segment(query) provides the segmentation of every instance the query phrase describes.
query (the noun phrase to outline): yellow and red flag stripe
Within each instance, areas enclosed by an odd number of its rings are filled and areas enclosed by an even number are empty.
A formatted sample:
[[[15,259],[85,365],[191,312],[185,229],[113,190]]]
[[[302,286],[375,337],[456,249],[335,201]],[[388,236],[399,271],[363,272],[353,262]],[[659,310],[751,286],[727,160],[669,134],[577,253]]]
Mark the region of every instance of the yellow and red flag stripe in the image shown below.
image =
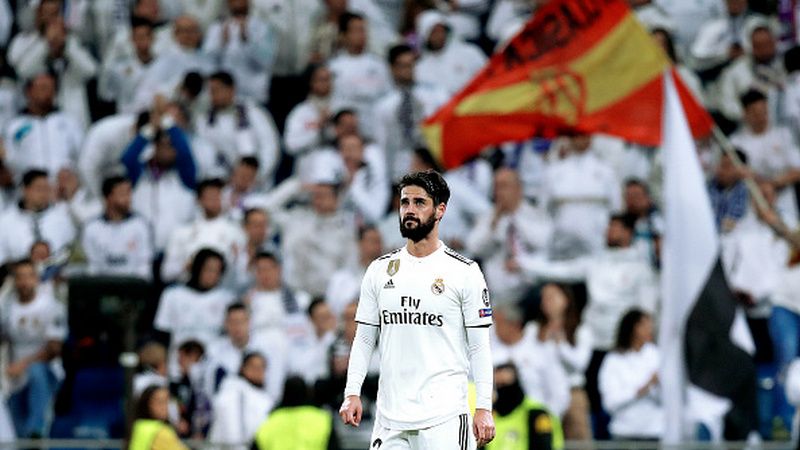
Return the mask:
[[[654,146],[660,144],[664,75],[671,65],[666,55],[642,26],[623,0],[553,0],[536,11],[532,20],[502,50],[498,52],[467,86],[423,124],[423,132],[433,154],[448,169],[476,155],[485,147],[503,142],[524,140],[534,136],[551,137],[566,133],[604,133],[618,136],[632,142]],[[679,93],[692,130],[696,137],[707,135],[711,131],[712,120],[681,82],[677,80]],[[675,79],[680,79],[673,68]]]

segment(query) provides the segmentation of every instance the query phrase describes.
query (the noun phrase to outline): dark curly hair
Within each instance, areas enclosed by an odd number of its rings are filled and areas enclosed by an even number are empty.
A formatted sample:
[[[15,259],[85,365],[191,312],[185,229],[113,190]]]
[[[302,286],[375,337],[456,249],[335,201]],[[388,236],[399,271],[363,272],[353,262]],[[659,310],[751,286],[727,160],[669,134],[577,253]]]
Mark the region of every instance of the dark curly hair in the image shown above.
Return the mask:
[[[398,187],[399,191],[408,186],[416,186],[425,190],[428,195],[432,198],[434,205],[438,205],[441,203],[447,204],[450,197],[450,191],[446,182],[440,173],[434,170],[426,170],[426,171],[407,174],[401,180]]]

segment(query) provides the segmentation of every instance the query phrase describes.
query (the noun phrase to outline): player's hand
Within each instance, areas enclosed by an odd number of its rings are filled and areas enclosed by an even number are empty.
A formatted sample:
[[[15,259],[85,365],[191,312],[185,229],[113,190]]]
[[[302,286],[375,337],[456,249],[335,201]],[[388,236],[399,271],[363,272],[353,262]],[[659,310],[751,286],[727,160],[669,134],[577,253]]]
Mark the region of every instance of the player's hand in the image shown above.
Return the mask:
[[[362,409],[362,404],[359,396],[351,395],[346,397],[339,411],[340,416],[345,424],[348,424],[356,427],[360,425],[363,410]]]
[[[490,411],[483,409],[476,409],[473,421],[473,429],[477,442],[477,446],[480,447],[484,446],[494,439],[495,435],[495,427],[492,415]]]

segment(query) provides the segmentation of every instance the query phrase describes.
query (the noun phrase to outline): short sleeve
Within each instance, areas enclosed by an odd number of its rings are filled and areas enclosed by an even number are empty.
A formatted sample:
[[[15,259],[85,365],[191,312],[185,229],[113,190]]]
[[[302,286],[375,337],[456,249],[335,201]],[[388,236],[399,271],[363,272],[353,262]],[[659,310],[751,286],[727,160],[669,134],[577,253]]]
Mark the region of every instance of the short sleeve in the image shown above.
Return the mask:
[[[380,326],[379,310],[378,305],[378,291],[375,286],[374,276],[376,261],[371,264],[366,272],[361,285],[358,307],[357,308],[355,321],[358,323],[375,326]]]
[[[52,303],[50,310],[50,317],[47,324],[46,333],[46,339],[51,340],[62,341],[66,339],[68,332],[66,309],[62,303],[54,300]]]
[[[469,267],[462,294],[462,311],[465,327],[487,327],[492,325],[492,309],[490,301],[490,295],[482,272],[477,263],[473,263]]]

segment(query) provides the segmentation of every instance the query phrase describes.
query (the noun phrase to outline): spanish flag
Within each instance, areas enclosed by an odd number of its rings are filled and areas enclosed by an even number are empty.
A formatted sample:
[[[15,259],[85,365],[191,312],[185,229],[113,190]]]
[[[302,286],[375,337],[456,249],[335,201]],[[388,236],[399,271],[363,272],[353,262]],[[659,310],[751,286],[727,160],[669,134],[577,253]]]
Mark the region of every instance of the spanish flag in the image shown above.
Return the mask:
[[[666,55],[639,22],[623,0],[552,0],[536,11],[533,18],[511,42],[492,57],[489,62],[467,86],[423,124],[423,132],[432,152],[446,168],[452,168],[474,156],[487,146],[509,141],[521,141],[533,136],[550,137],[570,133],[607,133],[642,145],[658,146],[662,140],[661,117],[664,100],[663,80],[671,65]],[[677,71],[672,70],[683,106],[694,137],[703,137],[710,133],[713,121],[679,79]]]

